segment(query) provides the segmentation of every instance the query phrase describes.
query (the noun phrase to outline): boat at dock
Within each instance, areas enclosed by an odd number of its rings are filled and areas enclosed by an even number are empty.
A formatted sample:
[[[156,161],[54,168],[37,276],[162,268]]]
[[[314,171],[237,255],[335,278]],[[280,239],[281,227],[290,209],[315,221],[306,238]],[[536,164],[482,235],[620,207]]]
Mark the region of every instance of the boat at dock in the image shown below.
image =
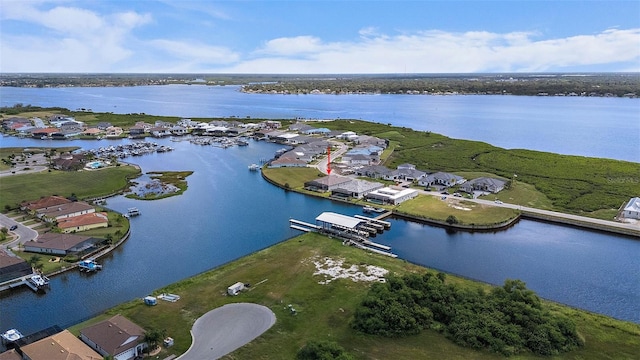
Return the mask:
[[[98,264],[95,260],[91,259],[86,259],[78,263],[78,266],[81,272],[95,272],[101,270],[102,270],[102,265]]]
[[[12,348],[14,343],[18,340],[24,337],[17,329],[9,329],[4,333],[0,335],[1,340],[2,338],[2,343],[5,347],[10,348]]]
[[[38,274],[34,274],[25,281],[25,284],[30,288],[36,292],[44,292],[48,287],[49,289],[49,280],[46,276]]]
[[[256,171],[260,169],[260,166],[256,164],[252,164],[248,166],[248,169],[251,171]]]
[[[379,208],[366,205],[367,206],[363,206],[363,212],[368,213],[382,213],[386,211],[384,208]]]

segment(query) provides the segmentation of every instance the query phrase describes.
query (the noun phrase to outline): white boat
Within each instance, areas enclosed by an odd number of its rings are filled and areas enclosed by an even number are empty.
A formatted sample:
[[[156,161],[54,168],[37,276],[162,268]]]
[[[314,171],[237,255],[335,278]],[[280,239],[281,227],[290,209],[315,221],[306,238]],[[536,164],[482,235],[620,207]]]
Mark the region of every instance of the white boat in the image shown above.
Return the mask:
[[[128,209],[127,214],[130,218],[132,216],[137,216],[141,214],[139,210],[137,208],[133,207]]]
[[[28,286],[33,290],[37,292],[38,291],[44,291],[48,286],[49,288],[49,280],[46,276],[37,274],[33,275],[27,279],[26,284]]]
[[[93,272],[98,271],[102,269],[102,265],[99,264],[94,261],[96,260],[91,259],[87,259],[80,262],[79,262],[78,266],[80,270],[80,271],[87,272]]]
[[[1,335],[2,341],[3,344],[6,345],[10,343],[12,343],[18,340],[24,336],[16,329],[10,329]]]
[[[384,208],[378,208],[367,205],[363,207],[363,212],[367,213],[371,213],[373,212],[378,213],[382,213],[386,211]]]
[[[251,171],[256,171],[260,169],[260,166],[256,164],[252,164],[248,166],[248,169]]]

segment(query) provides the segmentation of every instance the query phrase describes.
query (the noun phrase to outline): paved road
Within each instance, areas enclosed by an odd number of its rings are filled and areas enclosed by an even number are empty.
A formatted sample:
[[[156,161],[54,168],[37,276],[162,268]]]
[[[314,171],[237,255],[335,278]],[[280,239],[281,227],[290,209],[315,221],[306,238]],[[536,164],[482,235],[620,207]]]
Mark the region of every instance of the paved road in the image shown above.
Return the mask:
[[[17,236],[17,238],[11,242],[3,245],[4,247],[9,249],[15,247],[19,244],[33,239],[37,237],[38,233],[34,230],[26,226],[25,226],[1,213],[0,215],[0,226],[9,228],[13,225],[18,225],[17,229],[13,231]]]
[[[177,359],[182,360],[210,360],[217,359],[245,345],[259,336],[275,324],[276,318],[274,313],[268,308],[262,305],[247,303],[228,304],[208,312],[196,320],[191,331],[193,341],[189,350]]]

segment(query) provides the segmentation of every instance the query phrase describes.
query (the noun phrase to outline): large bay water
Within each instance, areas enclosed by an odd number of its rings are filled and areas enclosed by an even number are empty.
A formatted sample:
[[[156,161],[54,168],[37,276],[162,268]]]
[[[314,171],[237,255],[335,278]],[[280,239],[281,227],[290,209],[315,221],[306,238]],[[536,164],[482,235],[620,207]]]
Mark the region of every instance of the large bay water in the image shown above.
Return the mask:
[[[237,86],[207,86],[171,85],[166,86],[64,88],[22,88],[0,87],[0,106],[10,106],[18,103],[42,106],[57,106],[73,109],[84,108],[99,112],[130,113],[190,117],[224,117],[231,116],[261,118],[361,119],[439,133],[450,137],[482,141],[504,148],[520,148],[583,156],[598,157],[640,162],[640,99],[616,98],[503,96],[344,95],[279,95],[247,94],[239,92]]]
[[[0,331],[16,327],[26,334],[53,325],[69,326],[125,301],[142,297],[161,287],[212,268],[299,234],[288,227],[289,217],[311,222],[322,210],[350,214],[360,213],[360,208],[283,191],[267,183],[257,173],[248,171],[247,165],[269,157],[280,147],[269,143],[253,142],[247,147],[222,149],[163,139],[156,142],[177,148],[174,152],[149,155],[128,159],[140,165],[144,172],[159,170],[193,170],[188,191],[181,196],[150,202],[131,200],[120,196],[108,199],[108,206],[121,212],[135,205],[143,214],[132,220],[132,236],[124,245],[102,261],[106,268],[102,272],[88,277],[73,271],[54,277],[51,292],[41,296],[26,289],[0,294]],[[400,96],[276,96],[241,94],[233,87],[170,86],[129,88],[29,89],[0,88],[1,105],[18,103],[119,112],[185,116],[242,116],[277,118],[360,118],[438,132],[449,136],[482,140],[504,147],[517,147],[638,161],[638,107],[639,101],[632,99],[505,97],[462,96],[458,97]],[[508,278],[520,278],[544,298],[622,319],[640,323],[640,240],[533,221],[521,221],[509,230],[492,233],[448,232],[444,229],[393,219],[392,230],[375,240],[390,245],[402,259],[496,285]],[[119,143],[115,141],[46,141],[0,136],[0,146],[59,146],[73,144],[87,149]],[[579,150],[575,147],[576,137],[566,137],[564,142],[553,140],[555,123],[566,118],[579,134],[590,128],[590,138],[581,138],[590,145]],[[431,115],[436,111],[447,114],[439,123]],[[479,124],[497,128],[488,133]],[[525,144],[508,146],[515,138]],[[577,121],[577,113],[585,115],[584,121]],[[546,118],[543,114],[552,114],[556,121]]]

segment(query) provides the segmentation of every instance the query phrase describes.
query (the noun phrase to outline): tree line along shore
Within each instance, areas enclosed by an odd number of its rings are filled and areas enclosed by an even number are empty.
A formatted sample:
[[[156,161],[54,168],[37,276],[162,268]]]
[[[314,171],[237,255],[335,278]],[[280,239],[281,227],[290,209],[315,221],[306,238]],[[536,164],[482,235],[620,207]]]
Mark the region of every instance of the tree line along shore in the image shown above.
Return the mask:
[[[203,85],[241,85],[243,91],[255,93],[302,94],[427,94],[438,95],[467,94],[545,96],[592,96],[625,97],[636,98],[640,93],[640,76],[636,73],[548,73],[446,74],[377,74],[305,75],[180,74],[72,74],[6,74],[0,74],[0,86],[23,87],[131,86],[165,85],[174,84]]]

